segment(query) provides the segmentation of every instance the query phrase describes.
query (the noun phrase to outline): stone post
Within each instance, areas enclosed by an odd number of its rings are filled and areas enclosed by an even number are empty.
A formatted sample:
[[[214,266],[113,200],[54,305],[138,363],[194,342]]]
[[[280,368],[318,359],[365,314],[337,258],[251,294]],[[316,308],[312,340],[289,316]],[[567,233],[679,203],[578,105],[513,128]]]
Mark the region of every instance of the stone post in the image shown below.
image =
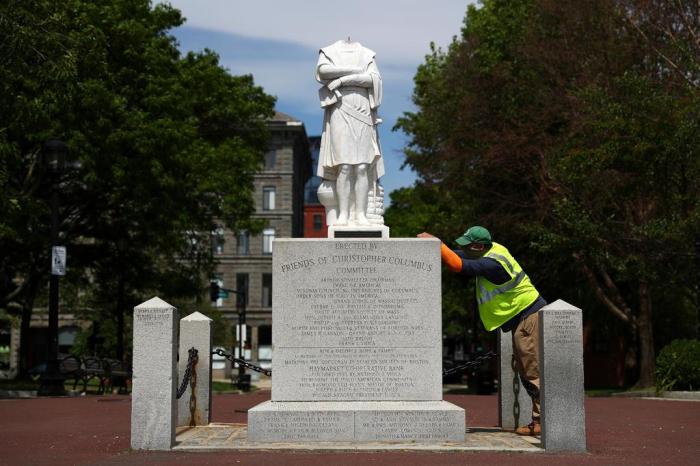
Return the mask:
[[[178,385],[184,375],[187,365],[189,353],[189,349],[193,347],[198,350],[198,361],[195,367],[196,375],[196,383],[194,397],[192,401],[192,388],[190,384],[178,402],[178,426],[195,426],[208,425],[210,421],[211,405],[211,388],[212,360],[211,356],[212,344],[212,320],[199,312],[196,312],[180,320],[180,334],[178,372]],[[195,412],[190,412],[193,407]]]
[[[134,308],[133,331],[133,371],[131,429],[131,448],[137,450],[170,450],[174,444],[177,412],[176,395],[176,371],[177,309],[159,298],[155,297]]]
[[[512,334],[498,331],[499,351],[499,424],[502,429],[507,430],[513,430],[518,426],[527,424],[531,421],[532,413],[532,401],[521,382],[514,363],[512,341]]]
[[[540,369],[542,424],[542,444],[547,451],[554,452],[561,451],[586,452],[584,400],[583,342],[582,335],[582,311],[561,299],[540,309]]]

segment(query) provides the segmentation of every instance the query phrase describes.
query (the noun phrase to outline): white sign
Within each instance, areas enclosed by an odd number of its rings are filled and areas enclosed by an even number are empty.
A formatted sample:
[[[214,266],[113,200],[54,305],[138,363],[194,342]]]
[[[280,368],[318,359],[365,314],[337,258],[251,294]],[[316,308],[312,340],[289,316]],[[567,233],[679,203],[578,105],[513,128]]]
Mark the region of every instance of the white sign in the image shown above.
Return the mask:
[[[66,248],[62,246],[54,246],[52,249],[52,275],[64,276],[66,267]]]

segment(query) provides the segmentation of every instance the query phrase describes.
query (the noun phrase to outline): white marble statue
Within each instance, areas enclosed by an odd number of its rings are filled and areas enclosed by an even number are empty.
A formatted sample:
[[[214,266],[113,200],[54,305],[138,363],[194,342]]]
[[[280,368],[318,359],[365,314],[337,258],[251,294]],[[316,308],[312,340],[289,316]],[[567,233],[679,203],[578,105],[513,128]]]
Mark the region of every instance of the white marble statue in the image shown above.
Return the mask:
[[[382,81],[375,59],[375,53],[358,42],[341,40],[320,50],[315,79],[322,85],[319,91],[320,103],[325,112],[317,173],[324,181],[319,189],[319,198],[327,209],[327,223],[333,226],[383,224],[383,191],[378,180],[385,172],[378,137],[377,126],[381,121],[376,114],[382,100]]]

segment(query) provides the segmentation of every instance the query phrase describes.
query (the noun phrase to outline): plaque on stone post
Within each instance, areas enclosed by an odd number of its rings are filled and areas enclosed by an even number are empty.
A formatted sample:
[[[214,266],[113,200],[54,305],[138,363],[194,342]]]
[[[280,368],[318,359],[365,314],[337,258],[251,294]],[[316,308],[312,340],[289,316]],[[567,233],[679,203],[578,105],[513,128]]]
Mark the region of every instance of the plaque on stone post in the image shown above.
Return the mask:
[[[198,352],[198,360],[193,371],[193,383],[195,383],[194,398],[192,396],[192,384],[188,385],[182,396],[178,401],[178,426],[197,426],[208,425],[210,421],[211,405],[211,375],[212,361],[211,357],[212,345],[212,320],[199,312],[194,313],[180,320],[180,331],[178,371],[178,381],[181,380],[186,370],[190,348],[195,348]]]
[[[502,429],[507,430],[512,430],[521,425],[527,424],[531,421],[532,413],[532,401],[522,384],[516,368],[513,355],[512,334],[498,331],[499,351],[499,424]]]
[[[547,451],[561,451],[584,452],[586,448],[584,400],[583,342],[582,335],[582,311],[561,299],[540,309],[540,389],[542,417],[542,444]]]
[[[177,409],[176,397],[177,309],[156,296],[134,308],[133,327],[133,365],[131,420],[131,448],[137,450],[170,450],[174,444]]]

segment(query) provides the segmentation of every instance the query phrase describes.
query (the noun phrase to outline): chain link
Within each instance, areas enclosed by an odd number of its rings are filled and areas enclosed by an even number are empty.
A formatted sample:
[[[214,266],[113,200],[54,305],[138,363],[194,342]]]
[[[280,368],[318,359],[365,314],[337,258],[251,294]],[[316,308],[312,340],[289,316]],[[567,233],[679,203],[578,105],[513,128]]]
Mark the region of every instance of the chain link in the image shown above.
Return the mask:
[[[449,369],[443,369],[443,377],[454,373],[463,371],[467,369],[474,368],[491,359],[497,355],[494,351],[489,351],[483,355],[478,357],[472,361],[466,363]]]
[[[257,372],[263,373],[264,375],[271,376],[273,372],[269,369],[266,369],[256,365],[249,363],[242,359],[234,357],[232,354],[228,353],[223,350],[219,348],[213,351],[212,354],[216,354],[222,356],[239,365],[250,369]]]
[[[197,377],[196,365],[198,361],[198,355],[194,362],[192,367],[190,384],[191,390],[189,403],[190,417],[189,426],[192,427],[196,426],[198,422],[197,415],[197,399],[196,395]]]
[[[179,400],[185,392],[188,385],[193,377],[193,368],[198,360],[198,350],[193,347],[189,349],[188,360],[183,379],[177,391],[176,396]],[[196,381],[196,373],[194,376]]]

